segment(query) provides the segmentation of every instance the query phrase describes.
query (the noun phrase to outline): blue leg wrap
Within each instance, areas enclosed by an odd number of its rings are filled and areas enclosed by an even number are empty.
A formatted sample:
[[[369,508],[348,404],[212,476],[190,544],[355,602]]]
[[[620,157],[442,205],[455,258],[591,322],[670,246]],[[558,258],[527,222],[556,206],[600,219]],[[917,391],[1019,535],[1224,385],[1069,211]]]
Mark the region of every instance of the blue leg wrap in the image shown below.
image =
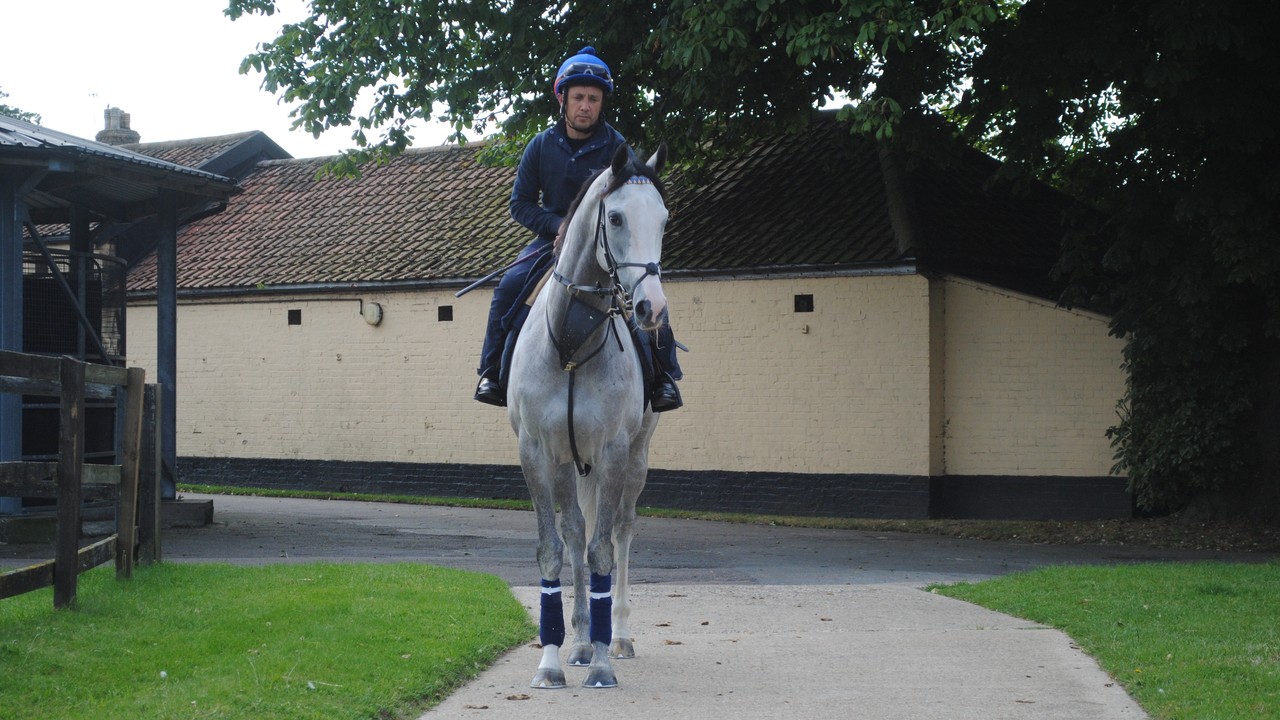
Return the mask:
[[[610,643],[612,634],[611,621],[612,598],[610,593],[611,585],[611,574],[599,575],[592,573],[590,577],[590,638],[592,642]]]
[[[549,645],[562,646],[565,638],[565,630],[561,588],[559,579],[550,581],[543,579],[541,583],[542,591],[541,598],[539,630],[541,644],[545,646]]]

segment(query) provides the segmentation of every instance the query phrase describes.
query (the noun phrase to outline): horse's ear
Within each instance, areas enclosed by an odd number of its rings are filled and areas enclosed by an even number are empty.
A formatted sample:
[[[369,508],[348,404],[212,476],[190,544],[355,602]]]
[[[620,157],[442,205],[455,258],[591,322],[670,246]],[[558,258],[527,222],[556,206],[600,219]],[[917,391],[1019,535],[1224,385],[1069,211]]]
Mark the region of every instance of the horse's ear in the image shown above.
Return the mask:
[[[633,152],[628,145],[624,143],[619,145],[616,149],[611,161],[611,167],[612,173],[615,178],[621,176],[626,166],[630,161],[633,156]]]
[[[662,142],[656,152],[651,156],[647,162],[648,166],[653,169],[656,174],[660,174],[665,163],[668,149],[667,144]]]

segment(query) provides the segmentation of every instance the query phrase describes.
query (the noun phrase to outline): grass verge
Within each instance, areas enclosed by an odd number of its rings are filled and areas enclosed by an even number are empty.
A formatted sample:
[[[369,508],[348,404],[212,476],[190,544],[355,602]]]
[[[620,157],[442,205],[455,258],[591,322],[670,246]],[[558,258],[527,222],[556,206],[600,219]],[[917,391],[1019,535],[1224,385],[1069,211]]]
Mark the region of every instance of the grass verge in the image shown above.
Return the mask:
[[[188,718],[320,720],[415,717],[510,648],[532,638],[534,629],[524,609],[497,577],[415,564],[315,564],[243,567],[218,564],[162,564],[140,568],[131,581],[118,582],[109,567],[82,574],[75,608],[54,612],[49,589],[0,602],[0,694],[6,719],[90,718],[109,720]]]
[[[977,583],[936,586],[933,591],[1063,630],[1155,718],[1167,720],[1251,720],[1280,717],[1280,562],[1264,564],[1232,564],[1216,563],[1054,567]]]

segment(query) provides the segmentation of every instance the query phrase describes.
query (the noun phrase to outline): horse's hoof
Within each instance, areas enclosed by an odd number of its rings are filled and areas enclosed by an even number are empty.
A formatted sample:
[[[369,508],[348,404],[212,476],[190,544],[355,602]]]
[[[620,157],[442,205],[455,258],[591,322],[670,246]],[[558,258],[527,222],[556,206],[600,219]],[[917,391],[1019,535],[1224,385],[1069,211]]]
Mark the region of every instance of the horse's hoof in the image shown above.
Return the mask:
[[[618,686],[617,678],[611,668],[605,667],[591,669],[582,687],[596,689],[613,688]]]
[[[634,659],[635,653],[633,642],[629,639],[619,638],[615,638],[612,642],[609,653],[610,657],[616,659]]]
[[[590,665],[592,660],[593,648],[589,645],[581,644],[583,645],[575,645],[571,650],[566,661],[568,665],[581,667]]]
[[[563,688],[567,686],[565,675],[563,671],[558,669],[544,669],[540,668],[535,675],[531,683],[531,688],[542,689],[556,689]]]

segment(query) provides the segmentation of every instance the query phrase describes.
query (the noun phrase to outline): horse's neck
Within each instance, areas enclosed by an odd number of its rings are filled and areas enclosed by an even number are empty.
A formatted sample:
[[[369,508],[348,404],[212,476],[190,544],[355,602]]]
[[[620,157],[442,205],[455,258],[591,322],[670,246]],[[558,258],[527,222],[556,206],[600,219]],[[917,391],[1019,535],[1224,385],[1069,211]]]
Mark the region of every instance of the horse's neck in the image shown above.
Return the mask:
[[[556,271],[569,282],[577,286],[606,287],[611,284],[612,279],[605,269],[600,266],[596,256],[597,217],[599,210],[599,204],[594,204],[589,207],[583,207],[578,210],[566,231],[566,235],[560,256],[557,260]]]
[[[599,334],[607,331],[608,322],[586,321],[588,326],[583,326],[584,318],[590,318],[592,313],[582,314],[588,308],[595,308],[597,318],[614,314],[615,299],[612,295],[613,279],[597,260],[596,242],[598,206],[581,207],[567,228],[561,253],[554,268],[559,277],[557,282],[550,283],[548,287],[552,292],[546,299],[547,320],[557,346],[563,352],[566,347],[579,348],[594,343]],[[607,288],[607,292],[594,292],[599,288]]]

